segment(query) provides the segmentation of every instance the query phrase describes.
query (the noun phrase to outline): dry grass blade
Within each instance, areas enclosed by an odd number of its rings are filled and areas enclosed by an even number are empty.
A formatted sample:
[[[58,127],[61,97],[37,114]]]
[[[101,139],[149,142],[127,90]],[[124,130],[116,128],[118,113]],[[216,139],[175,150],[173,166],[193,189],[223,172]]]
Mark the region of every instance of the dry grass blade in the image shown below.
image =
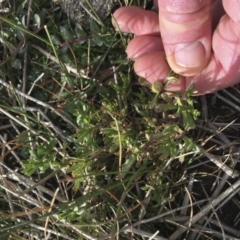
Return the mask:
[[[45,50],[38,46],[34,44],[32,44],[32,47],[36,49],[40,52],[47,58],[53,61],[54,62],[59,63],[59,62],[56,57],[55,57],[48,52],[45,51]],[[72,73],[79,77],[82,77],[86,79],[88,79],[90,78],[86,75],[82,73],[76,69],[66,64],[64,64],[66,68],[69,72],[70,73]]]
[[[239,180],[231,186],[216,198],[211,200],[207,205],[202,208],[201,209],[197,214],[192,217],[191,222],[191,224],[194,224],[199,220],[206,215],[214,208],[219,204],[226,198],[231,194],[237,194],[240,188],[240,180]],[[178,237],[188,229],[188,224],[189,226],[190,221],[187,221],[183,226],[185,227],[180,228],[176,231],[170,236],[169,240],[174,240],[178,238]]]
[[[36,103],[37,104],[47,108],[54,112],[55,114],[59,116],[65,121],[68,123],[77,130],[78,129],[76,125],[75,125],[68,119],[62,114],[50,105],[41,101],[30,96],[16,89],[14,89],[15,92],[21,96],[27,99]],[[9,84],[8,84],[1,79],[0,80],[0,84],[1,84],[10,90],[10,91],[13,90],[13,86],[12,86]]]
[[[131,229],[127,229],[126,232],[127,232],[141,236],[143,238],[148,238],[150,240],[150,239],[153,240],[168,240],[165,238],[161,237],[157,235],[159,233],[157,232],[154,234],[149,233],[144,231],[133,228]]]
[[[240,175],[240,173],[236,170],[233,169],[228,166],[218,158],[211,154],[206,152],[207,151],[202,150],[202,154],[205,156],[211,161],[215,164],[230,177],[233,178],[239,177]]]
[[[198,201],[197,201],[192,204],[190,204],[180,207],[174,209],[161,214],[155,216],[147,219],[141,220],[135,223],[130,226],[124,226],[121,230],[120,228],[119,233],[127,231],[131,231],[131,228],[134,227],[139,226],[139,225],[155,221],[155,220],[159,220],[164,219],[164,217],[172,214],[183,209],[191,207],[195,205],[198,205],[210,200],[211,199],[206,199]],[[110,235],[105,236],[98,239],[100,240],[104,240],[109,239]]]

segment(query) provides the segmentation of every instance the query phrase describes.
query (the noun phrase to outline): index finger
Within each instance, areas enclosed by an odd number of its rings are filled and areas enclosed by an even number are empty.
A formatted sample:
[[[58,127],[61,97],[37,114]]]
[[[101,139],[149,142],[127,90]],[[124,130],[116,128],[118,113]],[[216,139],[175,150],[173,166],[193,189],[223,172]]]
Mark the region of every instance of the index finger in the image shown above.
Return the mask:
[[[139,35],[159,35],[159,21],[157,13],[156,13],[152,11],[147,11],[138,7],[134,6],[129,6],[125,7],[122,7],[116,10],[113,15],[114,18],[113,18],[112,22],[116,29],[119,27],[122,32],[131,33],[132,33],[138,36]]]

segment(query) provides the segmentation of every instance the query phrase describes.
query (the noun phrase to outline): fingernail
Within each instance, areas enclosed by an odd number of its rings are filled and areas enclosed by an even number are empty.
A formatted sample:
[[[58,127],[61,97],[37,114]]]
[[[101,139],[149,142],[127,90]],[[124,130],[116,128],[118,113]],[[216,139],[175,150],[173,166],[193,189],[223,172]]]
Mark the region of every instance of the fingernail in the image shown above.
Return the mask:
[[[178,65],[184,67],[197,67],[201,66],[202,62],[206,61],[205,60],[205,56],[206,54],[205,49],[203,45],[200,41],[196,41],[194,42],[178,44],[175,48],[174,51],[175,60]]]

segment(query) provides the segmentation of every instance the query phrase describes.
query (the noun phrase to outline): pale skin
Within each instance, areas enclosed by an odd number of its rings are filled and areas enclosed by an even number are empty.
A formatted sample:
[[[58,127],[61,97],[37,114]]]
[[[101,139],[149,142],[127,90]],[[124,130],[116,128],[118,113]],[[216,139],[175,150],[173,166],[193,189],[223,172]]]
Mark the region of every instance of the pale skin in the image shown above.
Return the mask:
[[[154,2],[158,10],[158,14],[154,12],[144,10],[137,7],[124,7],[117,10],[113,15],[116,20],[121,31],[135,34],[135,38],[129,42],[126,50],[128,58],[134,61],[134,69],[137,75],[145,78],[151,83],[158,81],[164,81],[168,75],[171,69],[180,75],[180,81],[170,84],[166,87],[168,91],[179,91],[184,92],[191,83],[195,83],[195,88],[199,94],[204,94],[213,92],[234,85],[240,81],[240,0],[159,0]]]

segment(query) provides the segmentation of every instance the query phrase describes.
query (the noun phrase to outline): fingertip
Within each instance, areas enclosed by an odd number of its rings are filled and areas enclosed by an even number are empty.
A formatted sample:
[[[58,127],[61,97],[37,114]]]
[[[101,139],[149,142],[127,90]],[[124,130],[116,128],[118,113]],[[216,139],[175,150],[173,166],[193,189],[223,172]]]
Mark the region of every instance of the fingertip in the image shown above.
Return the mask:
[[[222,1],[224,8],[224,9],[230,18],[234,21],[240,23],[240,13],[239,15],[240,7],[240,2],[238,1],[234,1],[224,0]]]
[[[155,51],[157,52],[153,52],[147,53],[137,59],[134,64],[134,69],[137,75],[146,79],[151,83],[158,81],[164,81],[164,80],[169,73],[170,69],[165,58],[165,53],[162,51]]]
[[[128,43],[128,45],[126,49],[126,52],[128,56],[131,60],[135,60],[145,54],[149,52],[162,51],[164,51],[162,42],[160,36],[156,37],[152,36],[138,36],[136,37]]]
[[[113,13],[112,20],[112,24],[116,30],[118,30],[122,32],[131,33],[131,29],[129,29],[126,23],[129,18],[128,9],[128,8],[130,8],[125,6],[118,9]]]
[[[126,6],[116,10],[113,15],[112,23],[115,28],[120,30],[120,31],[128,33],[132,33],[136,35],[144,35],[156,33],[159,33],[159,24],[158,17],[157,13],[150,11],[145,10],[135,6]]]

